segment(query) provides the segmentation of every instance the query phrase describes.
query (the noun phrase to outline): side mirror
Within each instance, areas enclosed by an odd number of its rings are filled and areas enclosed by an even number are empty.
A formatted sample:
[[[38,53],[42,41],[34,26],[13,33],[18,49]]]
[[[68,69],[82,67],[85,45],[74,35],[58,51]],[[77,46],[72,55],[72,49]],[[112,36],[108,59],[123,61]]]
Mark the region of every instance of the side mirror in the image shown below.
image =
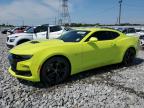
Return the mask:
[[[91,37],[88,42],[91,42],[89,43],[93,42],[97,42],[99,40],[95,37]]]

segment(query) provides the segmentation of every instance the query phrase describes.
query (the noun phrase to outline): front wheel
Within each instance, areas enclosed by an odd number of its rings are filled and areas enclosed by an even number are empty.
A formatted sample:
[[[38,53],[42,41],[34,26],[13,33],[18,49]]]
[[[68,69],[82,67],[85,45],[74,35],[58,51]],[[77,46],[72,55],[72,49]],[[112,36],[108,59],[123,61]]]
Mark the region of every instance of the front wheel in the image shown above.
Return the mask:
[[[124,56],[123,61],[122,63],[126,66],[129,66],[133,64],[136,54],[136,53],[135,49],[131,48],[129,48],[126,52]]]
[[[67,78],[69,77],[70,73],[70,65],[67,59],[66,59],[62,57],[54,57],[50,59],[45,62],[41,70],[40,76],[41,78],[41,80],[44,84],[49,85],[53,85],[58,84],[62,82]]]

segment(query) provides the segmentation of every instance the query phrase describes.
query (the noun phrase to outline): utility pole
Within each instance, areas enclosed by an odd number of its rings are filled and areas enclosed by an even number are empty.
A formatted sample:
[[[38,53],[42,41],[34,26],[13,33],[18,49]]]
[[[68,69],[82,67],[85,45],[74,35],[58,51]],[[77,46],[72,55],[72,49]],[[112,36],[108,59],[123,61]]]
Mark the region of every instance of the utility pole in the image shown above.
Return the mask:
[[[55,16],[55,21],[54,22],[56,26],[57,24],[57,18]]]
[[[61,19],[58,21],[62,23],[62,25],[70,24],[69,25],[71,24],[71,20],[69,11],[68,7],[69,8],[68,4],[68,0],[60,0],[62,1],[62,5],[60,2],[61,6],[61,10],[62,8],[61,13]]]
[[[22,22],[22,26],[26,25],[23,23],[25,23],[23,19]]]
[[[121,23],[121,14],[122,2],[124,1],[120,0],[119,3],[119,22],[118,20],[120,26]]]

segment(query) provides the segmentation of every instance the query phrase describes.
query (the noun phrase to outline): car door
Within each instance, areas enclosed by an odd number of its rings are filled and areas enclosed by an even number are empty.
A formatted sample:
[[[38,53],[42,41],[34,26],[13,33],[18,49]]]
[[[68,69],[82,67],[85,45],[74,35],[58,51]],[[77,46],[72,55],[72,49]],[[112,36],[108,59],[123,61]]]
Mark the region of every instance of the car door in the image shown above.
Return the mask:
[[[54,39],[59,37],[59,35],[60,37],[63,32],[63,30],[61,26],[51,26],[50,28],[49,37],[50,39]]]
[[[48,27],[46,26],[38,26],[35,30],[34,37],[33,35],[34,39],[47,39],[47,35]]]
[[[83,43],[83,65],[85,69],[86,69],[102,66],[113,63],[114,59],[115,60],[117,56],[117,50],[118,50],[115,39],[116,38],[120,35],[117,33],[116,32],[114,37],[113,32],[109,31],[99,31],[97,32],[96,32],[86,40],[87,41]],[[96,42],[89,42],[89,40],[91,37],[95,37],[99,40]]]

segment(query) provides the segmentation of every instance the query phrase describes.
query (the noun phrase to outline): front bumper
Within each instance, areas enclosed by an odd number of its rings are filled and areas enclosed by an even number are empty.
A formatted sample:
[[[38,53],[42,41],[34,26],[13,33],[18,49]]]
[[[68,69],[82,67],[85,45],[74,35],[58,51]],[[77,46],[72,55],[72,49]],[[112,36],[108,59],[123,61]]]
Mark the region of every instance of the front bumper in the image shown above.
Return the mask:
[[[16,71],[14,72],[11,67],[10,67],[8,71],[9,71],[10,74],[14,77],[22,79],[31,81],[35,81],[35,77],[33,76],[28,76],[18,75]],[[23,72],[24,74],[24,71]]]
[[[40,80],[38,72],[36,70],[38,69],[34,67],[36,66],[32,64],[32,60],[30,59],[22,61],[22,60],[17,57],[17,55],[12,56],[14,55],[9,55],[8,59],[9,59],[10,66],[9,71],[10,74],[15,77],[18,78],[26,80],[35,82],[39,82]]]

